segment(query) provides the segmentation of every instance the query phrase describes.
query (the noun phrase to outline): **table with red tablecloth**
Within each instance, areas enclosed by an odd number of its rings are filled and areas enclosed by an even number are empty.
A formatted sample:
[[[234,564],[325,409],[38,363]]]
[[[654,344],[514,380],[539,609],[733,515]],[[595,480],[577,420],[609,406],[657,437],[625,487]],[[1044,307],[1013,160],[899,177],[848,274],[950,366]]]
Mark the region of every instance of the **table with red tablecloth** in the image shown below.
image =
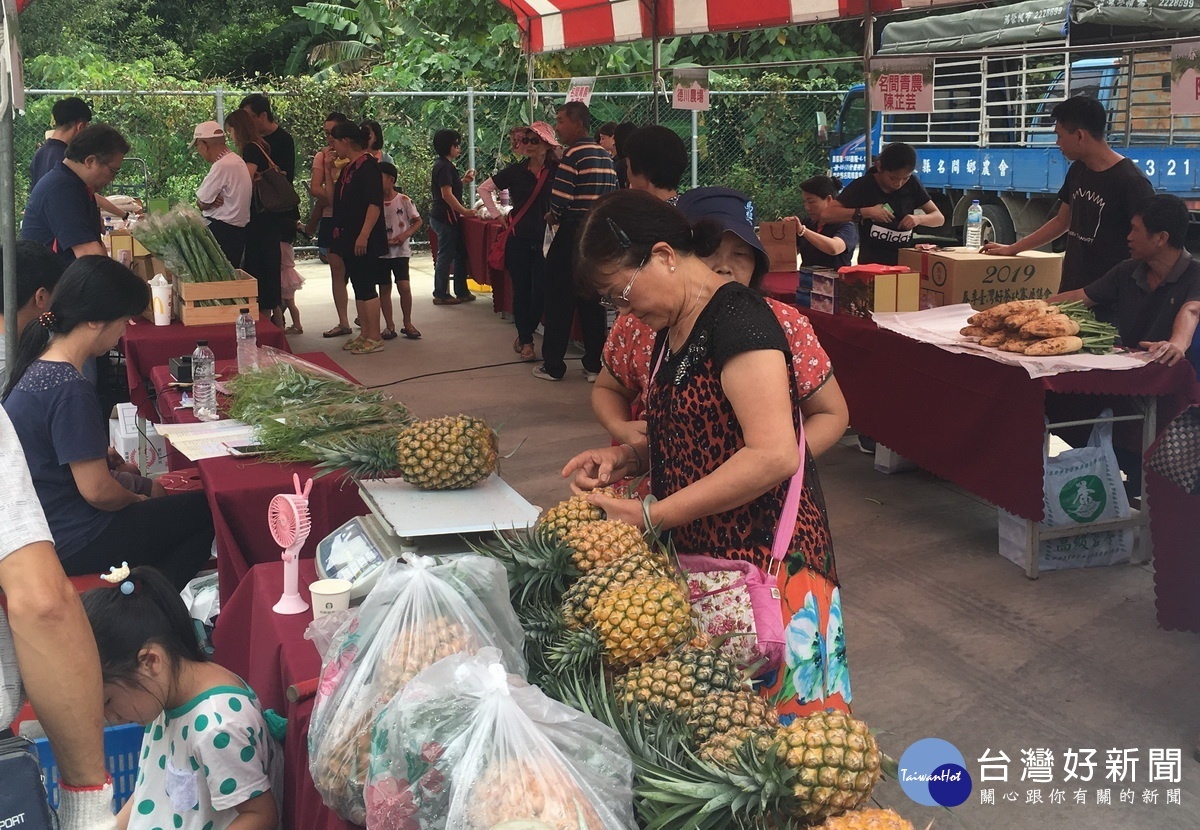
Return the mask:
[[[125,357],[130,399],[137,407],[139,416],[153,422],[157,416],[151,396],[150,373],[156,366],[166,366],[171,358],[192,354],[198,340],[207,340],[217,360],[236,359],[236,343],[233,323],[208,326],[184,326],[176,320],[170,326],[156,326],[146,321],[129,326],[119,345]],[[257,341],[260,346],[270,346],[287,352],[291,350],[283,331],[269,321],[260,319],[257,323]]]
[[[847,315],[832,315],[801,308],[810,320],[833,364],[836,377],[848,403],[853,427],[918,465],[1023,518],[1039,522],[1043,517],[1043,446],[1048,398],[1057,395],[1157,397],[1160,429],[1197,393],[1194,372],[1184,361],[1172,367],[1154,364],[1131,370],[1070,372],[1034,379],[1021,367],[1000,363],[978,355],[956,354],[876,326],[871,320]]]
[[[761,287],[762,292],[767,296],[778,301],[791,305],[795,304],[797,291],[799,284],[799,272],[795,271],[788,272],[769,272],[764,275]]]
[[[314,702],[312,698],[292,704],[287,701],[285,693],[288,686],[315,678],[320,673],[320,657],[313,643],[304,639],[304,631],[312,620],[312,611],[290,616],[275,614],[271,609],[283,591],[283,564],[276,561],[253,566],[228,600],[224,600],[212,637],[216,661],[240,676],[254,689],[264,708],[272,708],[286,715],[288,722],[284,746],[285,762],[283,804],[283,827],[287,830],[350,830],[356,826],[339,818],[323,804],[309,774],[307,736]],[[300,562],[299,592],[310,603],[308,586],[316,577],[314,561],[308,558]]]

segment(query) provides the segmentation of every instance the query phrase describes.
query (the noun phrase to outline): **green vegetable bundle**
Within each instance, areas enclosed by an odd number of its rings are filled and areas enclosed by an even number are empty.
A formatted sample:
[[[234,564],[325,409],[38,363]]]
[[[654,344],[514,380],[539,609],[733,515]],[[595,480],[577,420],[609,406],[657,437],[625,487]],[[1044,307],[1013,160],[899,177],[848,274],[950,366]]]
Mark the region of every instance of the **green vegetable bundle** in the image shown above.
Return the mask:
[[[260,424],[294,408],[319,403],[348,402],[378,402],[384,400],[382,393],[368,392],[348,381],[323,372],[307,371],[302,367],[288,362],[282,362],[261,368],[257,371],[238,374],[225,383],[232,399],[230,416],[247,423]]]
[[[296,409],[291,409],[275,418],[266,419],[259,424],[257,436],[259,443],[270,452],[276,452],[296,460],[319,460],[305,445],[306,441],[314,439],[327,441],[344,433],[390,427],[393,434],[413,422],[413,416],[403,404],[389,399],[378,402],[319,403]]]
[[[1083,342],[1082,350],[1095,354],[1108,354],[1113,352],[1118,333],[1114,326],[1097,320],[1091,309],[1081,301],[1054,304],[1062,313],[1078,323],[1079,331],[1077,335]]]
[[[155,255],[162,259],[181,282],[213,282],[233,280],[237,278],[235,270],[221,249],[202,216],[196,210],[180,204],[165,214],[150,215],[130,228],[133,236]],[[201,301],[201,305],[230,305],[247,303],[247,298],[228,298],[214,301]]]

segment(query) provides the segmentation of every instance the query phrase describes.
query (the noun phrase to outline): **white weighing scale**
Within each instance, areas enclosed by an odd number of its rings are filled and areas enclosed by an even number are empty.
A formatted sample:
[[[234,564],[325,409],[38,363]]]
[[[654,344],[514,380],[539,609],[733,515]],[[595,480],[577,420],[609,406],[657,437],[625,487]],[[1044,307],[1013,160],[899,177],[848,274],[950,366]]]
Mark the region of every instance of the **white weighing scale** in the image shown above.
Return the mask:
[[[388,559],[410,552],[431,555],[465,554],[470,552],[461,535],[532,527],[541,512],[495,474],[473,487],[462,490],[429,491],[417,489],[398,478],[359,482],[360,495],[371,510],[370,514],[352,518],[318,543],[316,553],[317,571],[320,577],[346,579],[352,583],[351,600],[361,599],[372,589]]]

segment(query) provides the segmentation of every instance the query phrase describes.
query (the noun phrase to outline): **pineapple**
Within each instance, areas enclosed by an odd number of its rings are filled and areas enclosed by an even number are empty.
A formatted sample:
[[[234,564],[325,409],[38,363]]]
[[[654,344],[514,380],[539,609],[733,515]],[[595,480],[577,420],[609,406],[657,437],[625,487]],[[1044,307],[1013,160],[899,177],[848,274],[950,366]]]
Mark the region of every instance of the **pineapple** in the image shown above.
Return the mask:
[[[616,700],[628,706],[636,704],[644,709],[647,716],[651,717],[656,713],[688,709],[711,694],[751,689],[748,680],[733,662],[716,651],[687,646],[633,668],[613,681]]]
[[[653,813],[673,804],[679,815],[689,815],[687,828],[715,830],[766,816],[767,827],[793,820],[812,825],[859,807],[869,798],[881,775],[882,758],[875,740],[863,721],[838,712],[821,712],[797,719],[785,727],[734,727],[728,732],[711,736],[697,751],[700,766],[669,758],[644,744],[650,743],[627,723],[623,732],[634,737],[631,749],[639,759],[643,810]],[[663,823],[662,830],[685,826]]]
[[[629,578],[626,582],[613,584],[599,595],[589,616],[587,629],[570,633],[546,652],[557,672],[577,671],[599,653],[609,668],[620,669],[652,659],[688,641],[693,635],[693,626],[686,591],[674,577],[656,575]]]
[[[588,502],[585,494],[580,494],[563,501],[546,511],[539,519],[539,527],[543,528],[555,538],[562,538],[573,529],[585,523],[600,521],[606,517],[604,511]],[[612,487],[594,490],[595,494],[617,497],[615,491]]]
[[[702,698],[687,711],[687,724],[696,743],[701,744],[715,734],[724,734],[736,728],[750,728],[762,726],[778,727],[778,716],[774,708],[763,698],[753,691],[741,690],[716,692]]]
[[[587,624],[591,613],[601,595],[611,586],[623,584],[631,579],[657,575],[666,576],[674,572],[671,563],[661,553],[648,550],[636,551],[630,555],[590,571],[567,589],[562,599],[562,612],[569,628],[579,628]]]
[[[486,541],[470,545],[475,553],[499,560],[507,569],[511,600],[523,622],[529,609],[539,609],[547,605],[558,606],[567,588],[581,576],[572,562],[573,552],[540,526],[530,530],[523,530],[497,534]]]
[[[492,830],[498,825],[520,822],[539,822],[555,830],[591,830],[602,827],[602,822],[572,776],[548,758],[536,757],[509,757],[502,760],[493,760],[472,787],[467,808],[466,830]]]
[[[909,822],[890,809],[871,809],[867,810],[847,812],[839,816],[828,819],[815,830],[914,830],[914,826]]]
[[[648,553],[649,549],[641,532],[636,527],[621,521],[600,520],[578,524],[559,537],[572,552],[572,562],[579,571],[585,573],[635,553]]]
[[[381,478],[398,474],[415,487],[422,490],[463,489],[471,486],[494,472],[498,462],[498,441],[496,433],[481,419],[460,415],[416,422],[397,433],[393,430],[348,431],[308,442],[308,446],[318,458],[320,467],[341,469],[354,478]]]
[[[625,667],[651,659],[688,641],[693,635],[693,626],[686,591],[675,578],[667,577],[648,577],[612,587],[600,596],[591,614],[593,626],[604,647],[605,662],[612,667]]]

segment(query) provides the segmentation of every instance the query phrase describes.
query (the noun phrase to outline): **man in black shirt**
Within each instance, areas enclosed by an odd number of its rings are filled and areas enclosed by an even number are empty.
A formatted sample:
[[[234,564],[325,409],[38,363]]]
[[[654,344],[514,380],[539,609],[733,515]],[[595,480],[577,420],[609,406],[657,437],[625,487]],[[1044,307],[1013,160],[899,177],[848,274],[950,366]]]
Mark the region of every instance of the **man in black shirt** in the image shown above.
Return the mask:
[[[945,219],[917,177],[913,175],[917,162],[916,151],[909,145],[896,141],[884,147],[876,160],[875,167],[843,189],[833,204],[823,209],[822,220],[827,223],[854,221],[859,225],[859,263],[897,264],[899,249],[913,246],[914,231],[918,226],[941,227]]]
[[[44,175],[59,164],[65,157],[67,146],[76,135],[91,123],[93,116],[90,106],[80,98],[68,97],[58,101],[53,105],[52,112],[54,127],[51,134],[36,152],[31,162],[29,174],[31,190]]]
[[[1200,264],[1183,247],[1190,219],[1187,206],[1176,196],[1159,193],[1135,209],[1127,238],[1131,258],[1118,264],[1088,286],[1054,296],[1052,302],[1079,301],[1097,309],[1097,316],[1116,325],[1124,346],[1146,348],[1154,362],[1172,365],[1185,357],[1194,337],[1200,315]]]
[[[1046,245],[1066,233],[1067,239],[1060,290],[1066,292],[1083,288],[1105,274],[1115,265],[1131,255],[1126,241],[1134,208],[1154,194],[1151,184],[1132,161],[1112,150],[1105,140],[1106,113],[1099,101],[1083,96],[1076,96],[1058,104],[1052,111],[1058,146],[1065,158],[1072,162],[1058,195],[1059,211],[1038,229],[1012,245],[989,243],[982,247],[984,253],[1011,255]]]

